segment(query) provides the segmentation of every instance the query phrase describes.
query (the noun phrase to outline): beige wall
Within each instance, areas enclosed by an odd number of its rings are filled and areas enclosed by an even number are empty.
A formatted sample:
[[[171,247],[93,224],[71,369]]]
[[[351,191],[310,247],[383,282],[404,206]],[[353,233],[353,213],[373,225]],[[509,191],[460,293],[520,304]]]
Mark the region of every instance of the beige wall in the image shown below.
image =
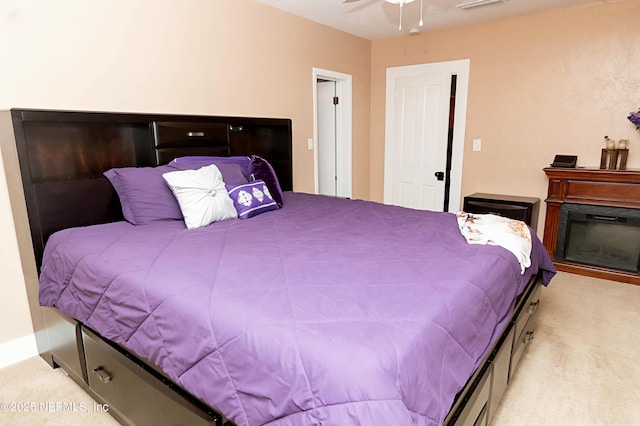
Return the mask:
[[[313,152],[307,149],[307,138],[313,136],[312,67],[353,75],[353,157],[353,193],[355,197],[368,198],[369,145],[370,42],[282,12],[250,0],[112,0],[108,1],[80,0],[1,0],[0,7],[0,109],[19,107],[57,109],[282,117],[291,118],[293,123],[294,190],[309,192],[314,191]],[[23,279],[3,169],[0,161],[0,268],[3,272],[0,281],[0,344],[14,340],[32,332],[26,305]]]
[[[417,36],[388,39],[373,42],[372,54],[371,163],[371,199],[383,200],[385,83],[387,67],[470,58],[470,70],[463,172],[462,195],[478,192],[546,197],[547,180],[542,168],[549,165],[555,154],[574,154],[579,156],[578,166],[598,166],[604,134],[616,139],[631,138],[628,167],[640,168],[640,134],[626,118],[629,112],[640,108],[640,0],[596,2],[587,6],[553,11],[456,29],[423,33]],[[474,138],[482,138],[482,152],[472,152],[471,146]],[[539,224],[540,236],[544,220],[544,204]]]

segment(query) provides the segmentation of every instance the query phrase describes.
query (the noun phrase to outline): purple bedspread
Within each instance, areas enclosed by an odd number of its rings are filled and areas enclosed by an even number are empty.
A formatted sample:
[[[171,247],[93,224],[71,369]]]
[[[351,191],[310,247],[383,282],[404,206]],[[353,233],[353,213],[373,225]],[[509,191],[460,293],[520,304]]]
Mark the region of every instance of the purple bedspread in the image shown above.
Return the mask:
[[[189,231],[180,220],[136,226],[123,222],[64,230],[53,235],[46,246],[40,282],[40,304],[56,308],[160,367],[172,379],[240,425],[441,425],[455,397],[503,329],[516,297],[539,267],[544,270],[545,285],[554,274],[553,266],[538,238],[533,235],[532,265],[522,276],[515,256],[499,246],[468,245],[458,230],[455,215],[297,193],[286,193],[284,208],[244,220],[225,221]]]

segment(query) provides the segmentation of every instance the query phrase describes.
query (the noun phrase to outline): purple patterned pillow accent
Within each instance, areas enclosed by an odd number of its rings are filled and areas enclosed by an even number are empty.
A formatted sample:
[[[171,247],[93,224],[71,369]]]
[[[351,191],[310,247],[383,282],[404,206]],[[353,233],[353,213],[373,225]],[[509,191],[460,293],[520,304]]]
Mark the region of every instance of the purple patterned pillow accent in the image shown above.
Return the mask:
[[[266,184],[273,198],[279,206],[283,206],[283,193],[276,174],[273,168],[269,162],[263,158],[256,155],[252,155],[248,171],[249,171],[249,177],[254,180],[263,180]]]
[[[279,208],[265,182],[261,180],[256,181],[236,186],[230,185],[226,185],[229,197],[233,200],[239,219],[247,219],[267,211],[276,210]]]

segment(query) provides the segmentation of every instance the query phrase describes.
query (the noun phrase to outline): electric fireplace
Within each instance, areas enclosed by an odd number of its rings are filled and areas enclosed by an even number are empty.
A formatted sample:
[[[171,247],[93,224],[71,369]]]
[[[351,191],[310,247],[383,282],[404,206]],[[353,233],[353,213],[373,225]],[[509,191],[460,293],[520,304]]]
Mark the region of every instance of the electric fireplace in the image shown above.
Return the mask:
[[[547,252],[551,255],[558,270],[632,284],[640,285],[639,259],[640,255],[640,169],[612,170],[580,167],[572,168],[548,167],[543,170],[548,178],[548,190],[547,194],[543,241]]]
[[[565,261],[630,272],[640,272],[640,210],[579,204],[564,203],[560,210],[560,219],[558,227],[558,237],[556,245],[555,259]]]

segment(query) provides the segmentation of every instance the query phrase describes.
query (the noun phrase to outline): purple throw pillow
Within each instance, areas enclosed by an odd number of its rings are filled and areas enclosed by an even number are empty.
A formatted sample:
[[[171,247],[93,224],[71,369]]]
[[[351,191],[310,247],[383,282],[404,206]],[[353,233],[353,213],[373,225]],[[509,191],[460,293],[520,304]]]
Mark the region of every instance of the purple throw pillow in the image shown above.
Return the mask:
[[[216,164],[222,172],[225,183],[230,184],[237,184],[244,183],[249,181],[249,172],[248,172],[251,160],[248,156],[231,156],[227,157],[217,156],[184,156],[175,158],[170,164],[192,164],[197,165],[197,168],[207,165]],[[238,165],[242,171],[243,179],[239,180],[235,176],[232,180],[230,176],[225,176],[224,168],[228,165]]]
[[[236,186],[232,185],[226,185],[227,190],[231,199],[233,200],[239,219],[247,219],[267,211],[276,210],[279,208],[268,187],[264,181],[260,180]]]
[[[161,220],[183,220],[183,216],[176,198],[162,177],[164,173],[183,170],[195,170],[208,165],[200,162],[186,162],[184,163],[170,163],[166,165],[154,167],[136,167],[114,168],[109,170],[104,173],[113,186],[118,195],[125,220],[135,225],[140,225]],[[219,164],[217,166],[221,173],[225,184],[239,184],[248,182],[240,165],[236,164]]]
[[[276,174],[273,168],[269,162],[263,158],[256,155],[252,155],[248,171],[249,171],[249,177],[254,180],[263,180],[267,186],[273,198],[279,206],[283,206],[283,193]]]
[[[249,182],[249,181],[246,169],[241,166],[242,165],[231,163],[213,163],[209,161],[194,161],[188,162],[170,163],[168,164],[178,168],[178,170],[195,170],[213,164],[217,166],[221,173],[225,184],[232,184],[236,185]]]

